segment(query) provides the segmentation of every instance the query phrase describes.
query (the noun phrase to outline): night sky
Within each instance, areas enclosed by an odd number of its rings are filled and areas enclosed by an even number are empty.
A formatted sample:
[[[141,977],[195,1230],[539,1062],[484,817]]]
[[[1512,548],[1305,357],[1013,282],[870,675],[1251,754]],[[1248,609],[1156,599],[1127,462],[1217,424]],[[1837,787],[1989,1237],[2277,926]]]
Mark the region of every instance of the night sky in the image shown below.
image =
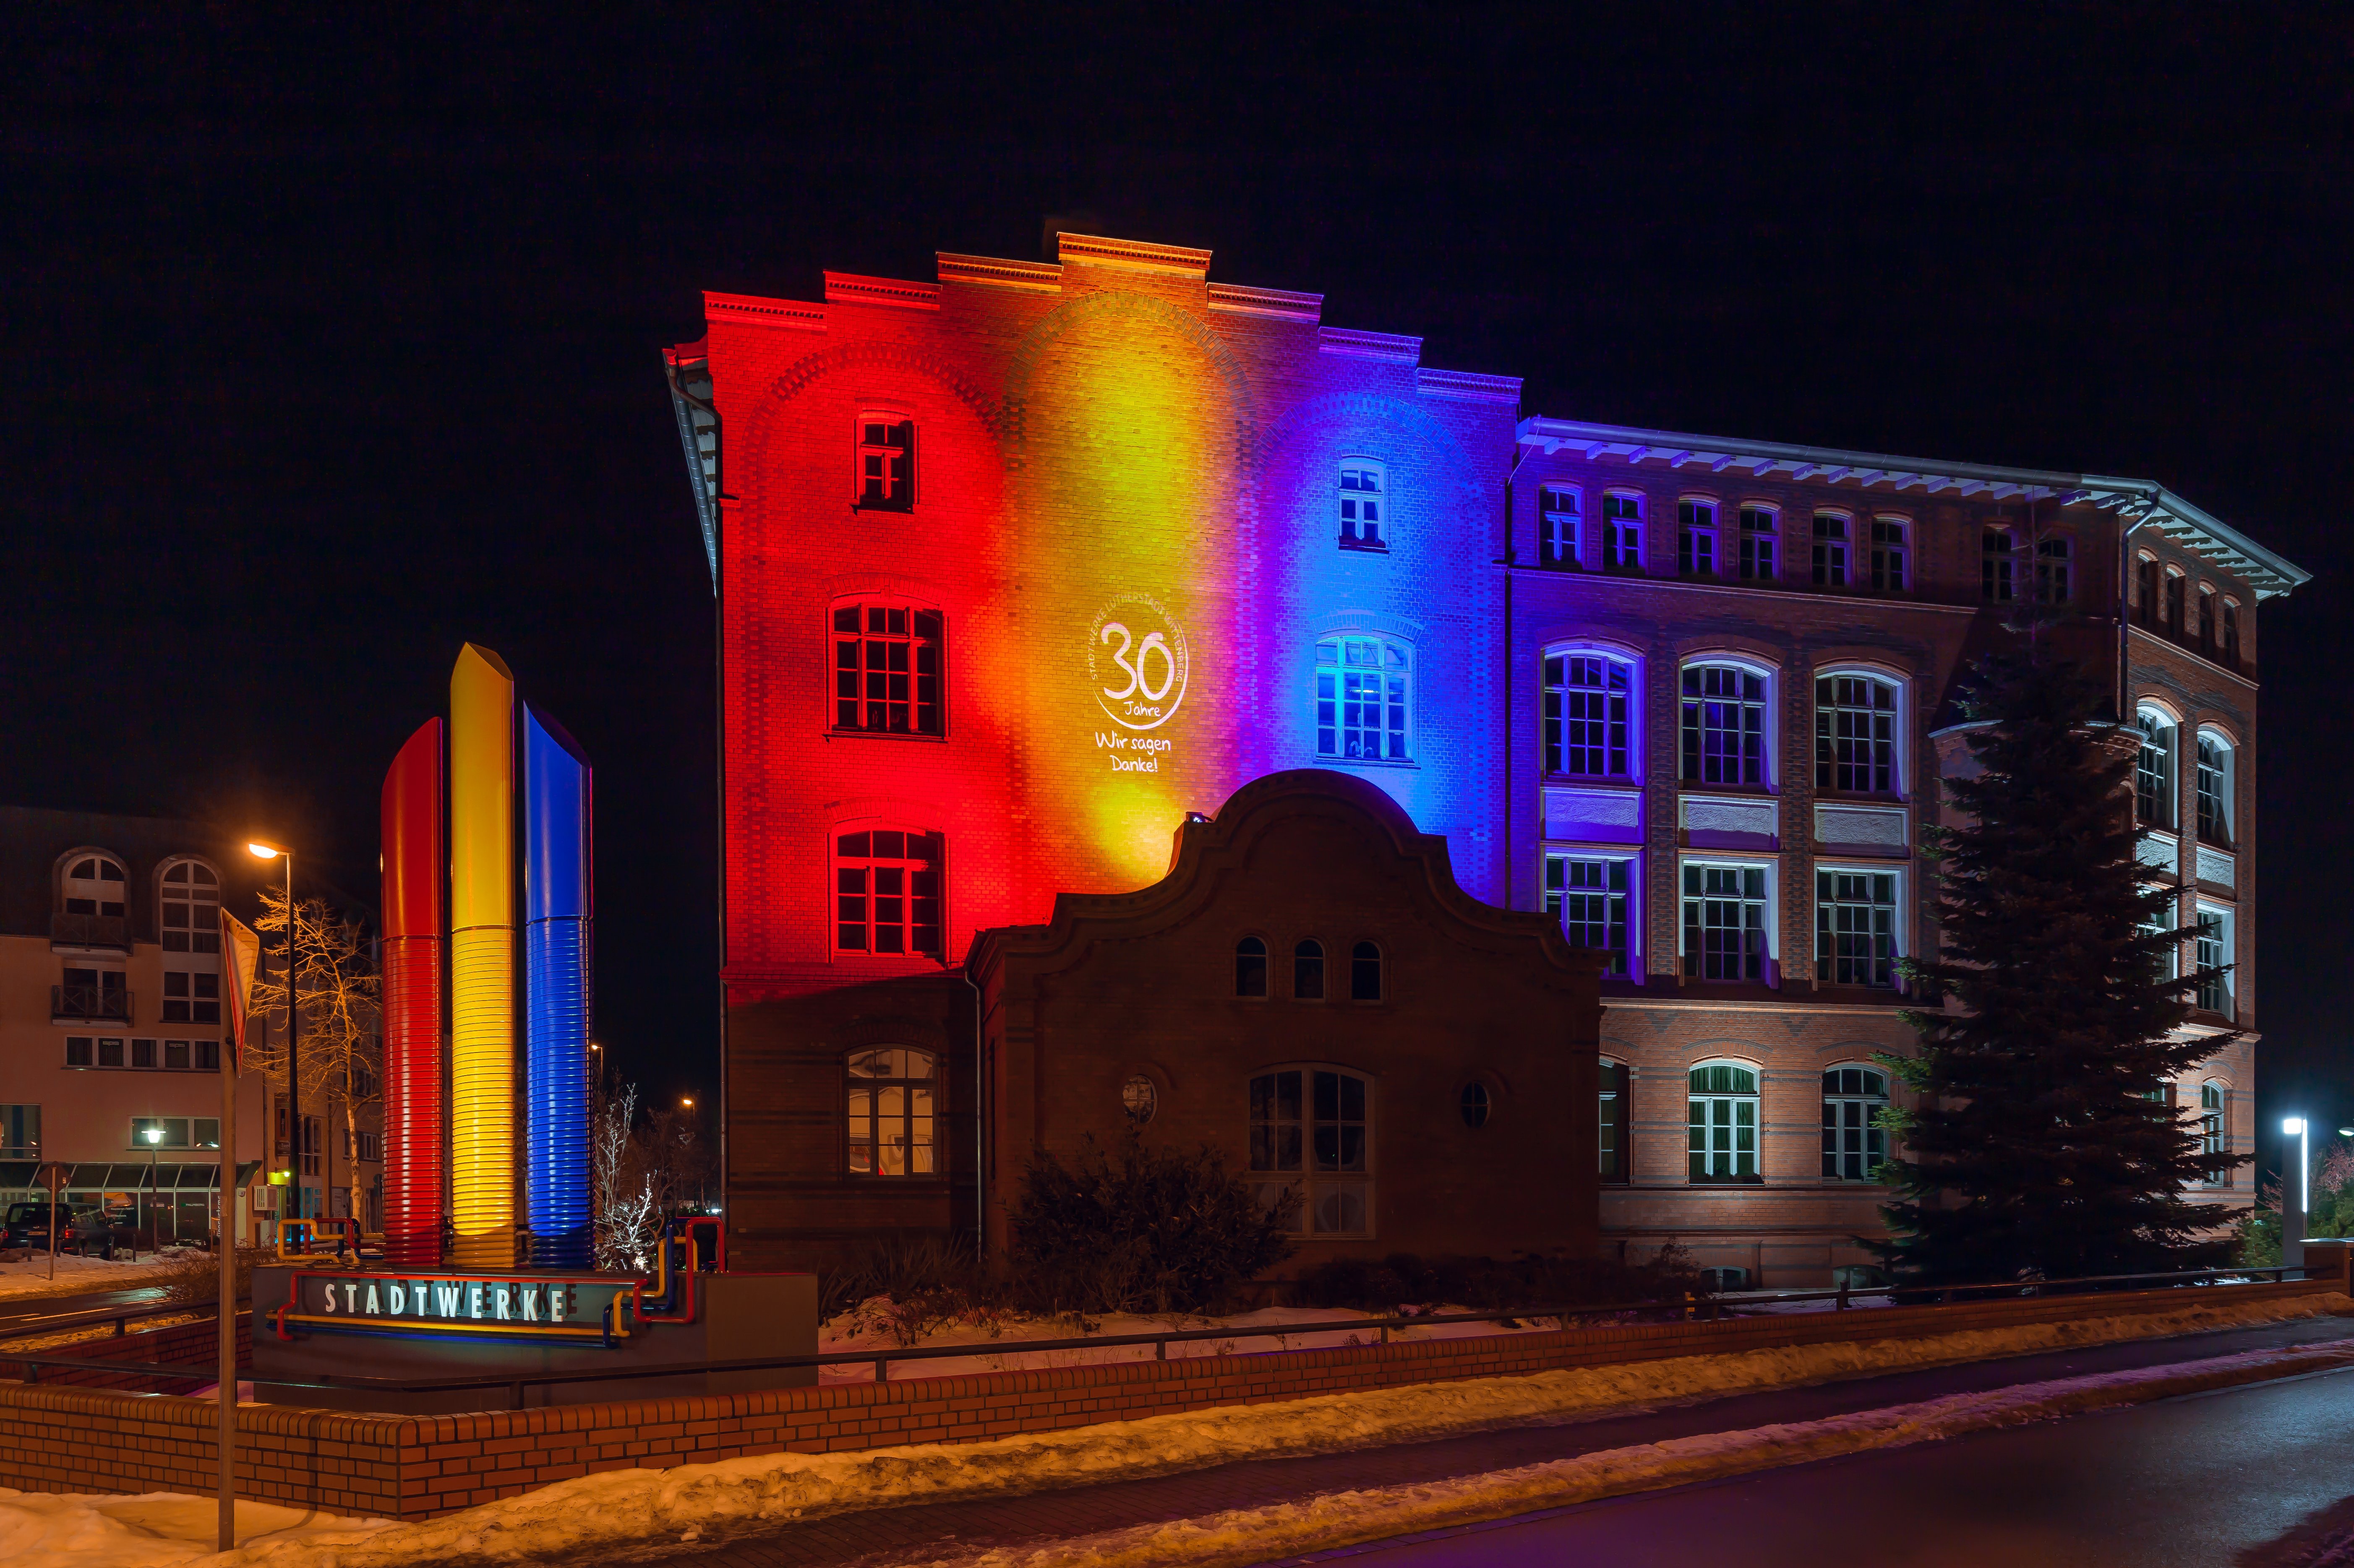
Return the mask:
[[[822,268],[928,280],[933,249],[1036,257],[1044,223],[1214,249],[1214,279],[1324,292],[1328,323],[1425,335],[1426,364],[1525,376],[1524,412],[1898,453],[2156,478],[2317,574],[2261,612],[2260,1108],[2354,1118],[2346,1002],[2354,927],[2347,772],[2354,569],[2349,387],[2349,23],[2251,24],[2217,10],[2004,11],[2001,30],[1887,23],[1880,9],[1206,8],[1028,7],[1001,26],[975,7],[796,7],[810,26],[677,5],[617,29],[485,10],[429,36],[219,3],[161,7],[145,28],[100,31],[97,7],[18,7],[0,28],[0,283],[9,349],[0,426],[0,802],[192,816],[293,841],[325,874],[373,894],[381,773],[407,733],[438,711],[461,640],[493,647],[598,763],[600,1038],[651,1091],[703,1092],[716,1084],[712,599],[657,349],[700,334],[701,289],[817,298]]]

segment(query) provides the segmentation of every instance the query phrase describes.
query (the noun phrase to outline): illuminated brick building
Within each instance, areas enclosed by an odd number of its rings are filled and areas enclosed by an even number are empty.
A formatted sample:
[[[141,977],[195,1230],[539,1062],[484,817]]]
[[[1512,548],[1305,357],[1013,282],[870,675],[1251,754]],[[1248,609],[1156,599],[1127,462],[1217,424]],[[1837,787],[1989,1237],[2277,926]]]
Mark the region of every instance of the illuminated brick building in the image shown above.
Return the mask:
[[[979,997],[962,969],[978,933],[1046,921],[1057,894],[1124,894],[1162,878],[1179,824],[1267,774],[1318,767],[1372,781],[1447,850],[1472,899],[1562,916],[1575,943],[1608,949],[1597,1129],[1602,1244],[1641,1253],[1678,1235],[1710,1265],[1776,1282],[1827,1279],[1874,1225],[1874,1052],[1910,1049],[1889,962],[1928,939],[1914,854],[1928,780],[1958,747],[1946,725],[1954,674],[2020,603],[2049,596],[2068,612],[2060,636],[2152,716],[2149,856],[2245,964],[2256,603],[2304,574],[2156,485],[1521,418],[1517,379],[1423,366],[1418,339],[1322,325],[1319,296],[1208,282],[1204,251],[1066,235],[1054,265],[941,255],[936,283],[827,275],[822,303],[706,295],[707,337],[670,352],[670,377],[721,607],[730,1232],[757,1258],[832,1252],[878,1230],[971,1227],[976,1132],[1004,1133],[1002,1063],[973,1049]],[[2184,1092],[2243,1147],[2253,1130],[2250,1044],[2240,1042]],[[1387,1250],[1380,1202],[1355,1230],[1310,1234],[1310,1244]],[[1255,1112],[1237,1076],[1224,1146],[1245,1149]],[[2246,1026],[2245,982],[2207,999]],[[2120,623],[2121,562],[2128,567],[2135,626]],[[1130,1077],[1108,1038],[1104,1082]]]

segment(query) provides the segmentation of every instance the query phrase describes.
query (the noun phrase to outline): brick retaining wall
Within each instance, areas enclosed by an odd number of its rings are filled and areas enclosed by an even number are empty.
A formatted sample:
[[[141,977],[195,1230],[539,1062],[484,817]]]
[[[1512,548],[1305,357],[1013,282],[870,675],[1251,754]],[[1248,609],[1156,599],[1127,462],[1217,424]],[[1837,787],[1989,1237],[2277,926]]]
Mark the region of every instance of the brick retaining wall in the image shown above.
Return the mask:
[[[1894,1340],[2075,1319],[2274,1300],[2343,1287],[2343,1281],[2295,1282],[2057,1298],[2017,1299],[1700,1322],[1635,1325],[1457,1340],[1110,1364],[451,1416],[379,1416],[278,1406],[249,1406],[239,1412],[239,1495],[339,1513],[419,1520],[594,1471],[705,1462],[785,1450],[816,1452],[936,1442],[960,1442],[1200,1409],[1412,1383],[1813,1343]],[[184,1397],[0,1382],[0,1484],[31,1491],[207,1491],[214,1483],[215,1404]],[[129,1346],[161,1336],[133,1335],[106,1344]]]

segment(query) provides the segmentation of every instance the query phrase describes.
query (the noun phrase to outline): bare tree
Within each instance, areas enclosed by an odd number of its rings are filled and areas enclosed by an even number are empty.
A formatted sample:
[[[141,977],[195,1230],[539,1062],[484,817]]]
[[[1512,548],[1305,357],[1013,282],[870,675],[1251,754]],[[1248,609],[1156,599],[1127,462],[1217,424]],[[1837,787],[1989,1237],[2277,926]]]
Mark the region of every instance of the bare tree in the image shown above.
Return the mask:
[[[698,1210],[708,1182],[712,1151],[695,1110],[683,1105],[648,1110],[642,1107],[637,1086],[607,1077],[593,1086],[591,1104],[591,1155],[596,1212],[594,1226],[598,1266],[611,1270],[637,1270],[651,1267],[663,1224],[673,1214]]]
[[[305,897],[295,902],[296,939],[295,999],[300,1010],[301,1037],[297,1050],[298,1101],[323,1107],[326,1117],[342,1120],[345,1149],[356,1156],[359,1112],[381,1102],[380,977],[364,927],[318,897]],[[262,961],[254,979],[251,1015],[268,1027],[249,1036],[246,1070],[261,1072],[282,1093],[288,1085],[287,988],[285,978],[286,894],[266,886],[260,892],[262,909],[254,927],[263,938]],[[301,1128],[289,1127],[290,1145],[300,1154]]]

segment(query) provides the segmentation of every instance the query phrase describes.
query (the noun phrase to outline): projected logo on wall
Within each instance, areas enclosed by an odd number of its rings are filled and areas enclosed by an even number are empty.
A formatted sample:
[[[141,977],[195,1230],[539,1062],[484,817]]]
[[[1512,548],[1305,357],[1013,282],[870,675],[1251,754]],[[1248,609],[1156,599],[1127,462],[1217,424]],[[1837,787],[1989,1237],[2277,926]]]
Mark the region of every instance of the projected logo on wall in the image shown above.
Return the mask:
[[[1126,735],[1096,733],[1097,747],[1110,753],[1109,763],[1114,771],[1159,772],[1161,758],[1172,749],[1171,739],[1154,734],[1176,716],[1186,696],[1190,673],[1189,646],[1182,628],[1160,601],[1147,595],[1130,594],[1115,598],[1097,613],[1090,626],[1087,648],[1087,674],[1098,706]]]

